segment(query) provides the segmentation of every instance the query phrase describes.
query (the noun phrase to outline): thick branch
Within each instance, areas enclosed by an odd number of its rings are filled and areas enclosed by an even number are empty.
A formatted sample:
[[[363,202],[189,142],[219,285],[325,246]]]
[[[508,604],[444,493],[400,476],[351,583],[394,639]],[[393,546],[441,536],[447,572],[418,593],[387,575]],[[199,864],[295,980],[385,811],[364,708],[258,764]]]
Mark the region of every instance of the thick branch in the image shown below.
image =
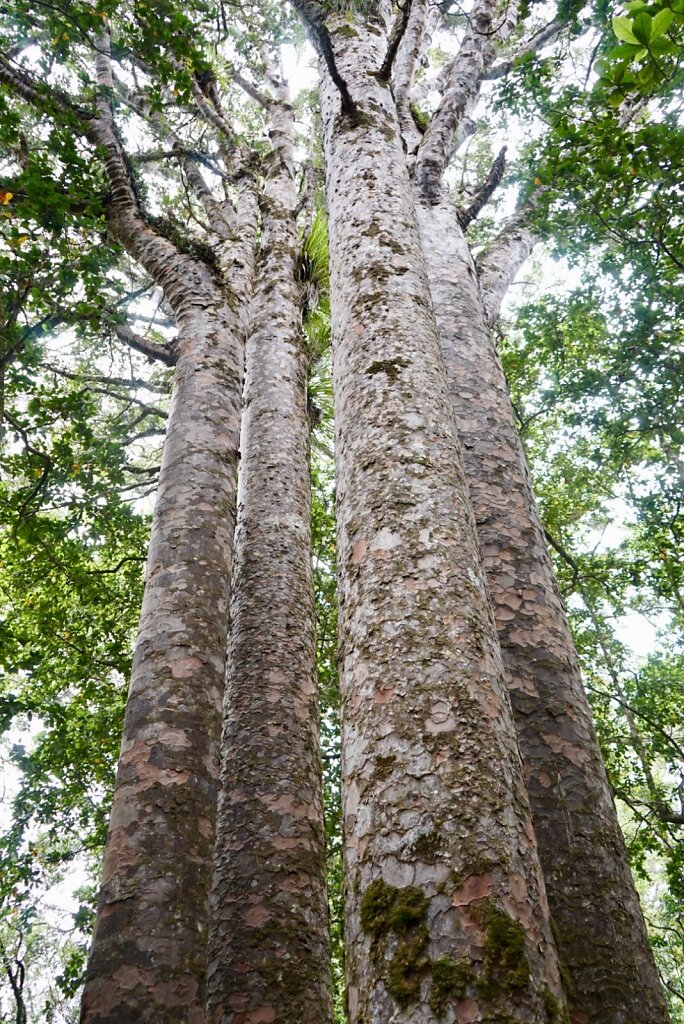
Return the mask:
[[[262,92],[252,83],[233,68],[231,70],[231,78],[247,95],[266,110],[270,110],[273,104],[273,99]]]
[[[452,142],[459,125],[478,90],[484,70],[494,57],[494,22],[498,5],[495,0],[477,0],[469,19],[469,23],[457,55],[450,65],[443,96],[421,143],[416,163],[415,175],[423,197],[433,204],[440,201],[442,179],[452,148]]]
[[[461,226],[465,229],[479,214],[485,206],[499,185],[505,172],[507,147],[504,145],[497,156],[487,177],[477,191],[473,201],[467,209],[459,211],[458,216]]]
[[[408,28],[411,12],[413,0],[404,0],[403,8],[401,8],[392,27],[389,38],[387,52],[377,76],[383,81],[389,81],[394,63],[400,46]]]
[[[90,116],[88,111],[74,103],[66,93],[35,78],[24,69],[12,64],[11,59],[0,52],[0,83],[6,85],[10,91],[32,105],[40,108],[53,107],[64,113],[77,116],[79,120],[85,122]]]
[[[326,12],[318,0],[292,0],[294,6],[308,27],[315,47],[325,61],[328,72],[341,97],[343,113],[352,119],[356,119],[358,113],[357,108],[350,94],[346,83],[340,74],[337,68],[332,41],[326,25]]]
[[[429,0],[412,0],[409,20],[395,62],[393,73],[393,89],[402,135],[406,148],[409,166],[412,167],[412,159],[419,147],[423,131],[414,118],[411,105],[412,91],[417,70],[423,60],[432,36],[432,30],[436,20],[435,10],[429,7]],[[441,13],[436,13],[441,18]]]
[[[483,75],[483,80],[496,80],[508,74],[516,64],[525,58],[535,55],[545,46],[554,41],[568,22],[564,19],[556,19],[540,29],[519,47],[512,56],[495,64],[486,70]]]
[[[118,324],[114,328],[115,333],[119,339],[135,350],[154,360],[158,360],[169,366],[174,366],[176,362],[176,357],[170,345],[156,343],[143,338],[126,325]]]
[[[178,158],[190,186],[202,205],[210,220],[211,227],[222,239],[230,239],[234,237],[235,227],[235,219],[233,211],[229,204],[219,202],[207,185],[193,157],[185,152],[181,143],[175,136],[169,135],[169,139],[178,153]]]
[[[539,235],[526,224],[531,211],[540,199],[545,189],[538,189],[533,196],[508,222],[477,261],[478,270],[485,314],[488,323],[491,327],[498,318],[504,298],[518,273],[540,240]]]
[[[191,75],[191,88],[196,107],[202,118],[218,131],[219,139],[233,147],[236,143],[235,132],[222,111],[217,109],[216,105],[212,103],[203,90],[195,75]]]

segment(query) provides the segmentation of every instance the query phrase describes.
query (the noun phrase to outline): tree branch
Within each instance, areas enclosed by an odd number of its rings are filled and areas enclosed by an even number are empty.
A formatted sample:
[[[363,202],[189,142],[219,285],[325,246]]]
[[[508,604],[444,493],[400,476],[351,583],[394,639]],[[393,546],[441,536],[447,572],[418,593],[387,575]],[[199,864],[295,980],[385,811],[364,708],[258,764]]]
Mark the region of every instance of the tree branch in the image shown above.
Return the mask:
[[[478,92],[484,70],[494,58],[494,38],[504,35],[504,25],[508,28],[511,15],[507,13],[504,23],[494,26],[498,5],[495,0],[477,0],[469,17],[469,23],[457,54],[450,64],[441,101],[421,142],[416,162],[415,175],[421,193],[424,199],[433,204],[440,202],[442,180],[452,149],[452,141],[462,120]],[[513,3],[511,11],[518,10]]]
[[[471,204],[467,209],[459,211],[458,218],[461,225],[464,229],[475,219],[486,205],[502,180],[505,171],[507,146],[503,146],[497,156],[487,177],[477,191]]]
[[[358,115],[358,110],[350,94],[346,83],[338,71],[331,37],[326,25],[326,12],[318,0],[292,0],[294,6],[308,27],[315,47],[324,60],[331,79],[341,96],[343,113],[354,121]]]
[[[500,313],[502,303],[517,274],[540,240],[540,236],[526,224],[530,213],[538,203],[546,189],[539,187],[533,195],[508,222],[477,261],[477,266],[487,322],[491,327],[496,321]]]
[[[76,117],[82,122],[87,122],[91,116],[90,112],[74,103],[66,93],[56,87],[48,85],[29,74],[25,69],[12,65],[11,58],[0,52],[0,83],[5,85],[16,95],[28,103],[39,108],[54,107],[62,112]]]
[[[236,69],[232,68],[230,72],[232,80],[252,99],[266,110],[270,111],[274,103],[273,99],[262,92],[252,83],[241,75]]]
[[[540,29],[519,47],[513,55],[506,59],[493,65],[484,72],[483,80],[496,80],[508,74],[514,66],[525,58],[536,54],[545,46],[554,41],[569,21],[565,19],[556,19]]]
[[[169,366],[174,366],[176,362],[176,357],[171,347],[167,344],[162,345],[143,338],[126,325],[117,323],[114,327],[114,332],[118,338],[130,347],[151,359],[158,360]]]
[[[406,33],[410,18],[413,0],[404,0],[403,6],[398,13],[390,33],[387,52],[382,64],[378,72],[378,78],[382,81],[389,82],[393,66],[401,43]]]

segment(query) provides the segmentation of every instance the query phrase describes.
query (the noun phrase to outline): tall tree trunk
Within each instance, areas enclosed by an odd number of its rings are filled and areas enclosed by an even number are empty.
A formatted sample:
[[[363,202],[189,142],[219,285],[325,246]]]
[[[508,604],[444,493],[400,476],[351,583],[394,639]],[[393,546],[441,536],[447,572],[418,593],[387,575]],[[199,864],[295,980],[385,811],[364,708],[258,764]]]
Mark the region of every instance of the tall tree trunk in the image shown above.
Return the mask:
[[[561,960],[570,978],[568,998],[573,1024],[663,1024],[667,1015],[608,782],[595,734],[574,648],[534,500],[528,469],[499,358],[485,321],[485,307],[498,313],[511,245],[501,245],[498,258],[505,261],[497,273],[495,252],[488,255],[486,280],[492,278],[492,294],[483,301],[473,260],[450,198],[437,204],[421,203],[418,208],[423,248],[430,270],[430,284],[454,411],[464,450],[465,467],[512,700],[539,849]]]
[[[224,307],[209,307],[200,289],[194,311],[180,323],[179,352],[152,529],[144,599],[126,713],[122,746],[104,863],[101,894],[83,1001],[82,1021],[91,1024],[135,1022],[202,1022],[205,962],[226,641],[242,375],[242,342],[234,316]]]
[[[255,235],[254,206],[247,189],[242,189],[242,238],[234,243],[235,281],[221,282],[204,263],[183,254],[150,227],[141,214],[109,105],[112,78],[108,55],[108,36],[104,32],[96,62],[100,87],[99,116],[91,121],[86,136],[102,153],[112,192],[108,221],[109,231],[163,288],[178,324],[176,372],[153,519],[142,611],[136,646],[95,927],[81,1009],[81,1024],[199,1024],[203,1023],[212,857],[219,769],[219,752],[236,495],[237,466],[244,369],[244,334],[239,313],[248,296]]]
[[[330,16],[321,24],[311,3],[302,3],[327,68],[322,96],[329,210],[337,454],[347,951],[351,1024],[460,1020],[560,1021],[563,1008],[560,981],[512,719],[448,397],[396,111],[389,86],[373,74],[383,63],[387,44],[382,19]],[[339,87],[331,82],[329,44],[334,52],[335,71],[351,99],[341,111]]]
[[[293,145],[293,113],[283,88],[271,110],[273,154],[264,203],[264,231],[248,345],[234,595],[232,605],[231,647],[225,705],[222,778],[216,845],[212,927],[209,950],[208,1019],[223,1024],[324,1024],[332,1020],[332,1006],[318,719],[311,543],[306,383],[308,360],[302,329]]]

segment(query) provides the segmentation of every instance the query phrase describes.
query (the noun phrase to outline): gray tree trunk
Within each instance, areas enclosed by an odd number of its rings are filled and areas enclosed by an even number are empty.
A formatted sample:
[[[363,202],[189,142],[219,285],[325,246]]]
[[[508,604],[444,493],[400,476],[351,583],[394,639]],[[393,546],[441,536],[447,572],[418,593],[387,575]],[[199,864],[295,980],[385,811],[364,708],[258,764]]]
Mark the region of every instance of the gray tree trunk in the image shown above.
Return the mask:
[[[322,30],[319,4],[301,3],[326,66],[322,97],[329,211],[338,487],[338,529],[348,989],[351,1024],[494,1020],[561,1022],[563,997],[512,718],[449,401],[395,105],[388,85],[373,74],[382,64],[387,46],[383,8],[366,17],[329,15]],[[355,109],[342,112],[339,89],[331,82],[328,43]]]
[[[208,1021],[225,1023],[325,1024],[332,1020],[332,1004],[319,743],[311,546],[306,382],[308,359],[302,332],[293,148],[293,113],[284,89],[271,83],[278,100],[271,109],[273,155],[263,203],[264,225],[248,344],[231,640],[225,704],[221,791],[218,816],[212,922],[209,948]]]
[[[512,249],[517,246],[518,265],[531,248],[523,229],[516,228],[483,260],[481,293],[477,272],[451,200],[445,197],[438,205],[418,204],[422,243],[430,271],[430,285],[446,365],[452,403],[464,449],[464,462],[514,711],[539,850],[561,961],[569,977],[568,998],[573,1024],[662,1024],[668,1016],[581,678],[579,666],[536,507],[525,456],[500,361],[486,323],[486,313],[495,318],[511,277]]]

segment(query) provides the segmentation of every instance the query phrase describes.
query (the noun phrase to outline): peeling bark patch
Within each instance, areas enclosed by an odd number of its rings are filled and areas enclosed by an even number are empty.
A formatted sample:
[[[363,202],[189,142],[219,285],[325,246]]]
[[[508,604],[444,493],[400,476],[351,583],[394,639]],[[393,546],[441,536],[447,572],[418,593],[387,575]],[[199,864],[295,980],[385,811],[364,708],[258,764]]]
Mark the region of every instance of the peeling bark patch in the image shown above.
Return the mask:
[[[366,371],[367,375],[372,375],[380,373],[385,373],[390,380],[395,381],[399,376],[402,369],[407,367],[411,364],[405,359],[399,357],[395,359],[378,360],[370,364]]]
[[[456,1021],[460,1024],[473,1024],[479,1019],[479,1010],[477,1002],[472,997],[459,1001],[456,1007]]]
[[[477,900],[490,896],[493,890],[493,874],[489,872],[485,874],[469,876],[459,888],[454,893],[452,897],[452,902],[454,906],[466,906]]]
[[[399,534],[393,532],[387,528],[383,528],[378,533],[371,546],[371,552],[387,552],[393,550],[401,544],[401,538]]]
[[[172,665],[172,674],[175,679],[186,679],[190,678],[198,672],[202,670],[203,664],[199,658],[191,657],[175,660]]]
[[[354,543],[352,547],[352,559],[351,557],[352,564],[356,565],[361,563],[367,551],[367,544],[366,540],[362,538]]]
[[[555,753],[560,754],[577,766],[581,766],[588,760],[589,756],[586,750],[556,735],[550,734],[546,734],[541,737]]]

